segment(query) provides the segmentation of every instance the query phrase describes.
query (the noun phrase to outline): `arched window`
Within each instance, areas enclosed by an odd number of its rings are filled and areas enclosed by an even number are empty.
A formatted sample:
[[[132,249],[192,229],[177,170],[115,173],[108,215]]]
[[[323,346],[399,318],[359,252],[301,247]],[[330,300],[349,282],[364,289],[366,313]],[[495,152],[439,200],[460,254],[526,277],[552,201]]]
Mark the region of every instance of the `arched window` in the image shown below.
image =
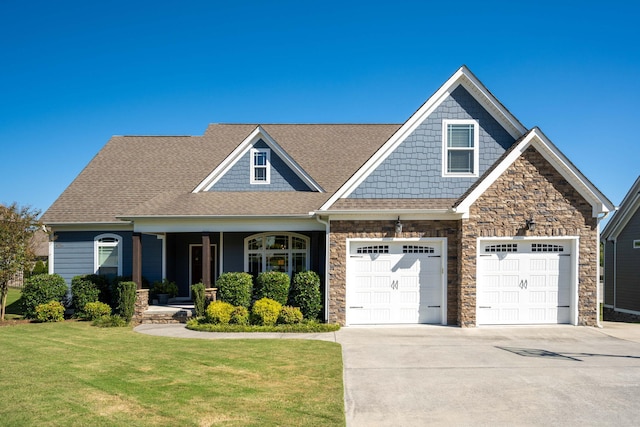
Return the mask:
[[[285,272],[292,276],[299,271],[304,271],[309,269],[309,238],[305,236],[293,233],[264,233],[251,236],[245,239],[245,271],[255,275],[263,271],[278,271]]]
[[[111,234],[102,234],[94,238],[94,270],[95,274],[104,275],[114,277],[122,275],[122,247],[121,243],[122,239],[119,235]]]

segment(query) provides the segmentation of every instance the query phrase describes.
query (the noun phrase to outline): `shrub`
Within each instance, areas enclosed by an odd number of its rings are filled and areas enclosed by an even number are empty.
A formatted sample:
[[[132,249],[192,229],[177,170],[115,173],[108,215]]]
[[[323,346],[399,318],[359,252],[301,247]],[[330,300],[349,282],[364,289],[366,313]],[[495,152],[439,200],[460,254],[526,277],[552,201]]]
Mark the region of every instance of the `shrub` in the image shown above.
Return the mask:
[[[72,292],[71,306],[75,311],[75,315],[78,317],[85,317],[84,309],[87,303],[98,301],[100,292],[96,284],[84,276],[75,276],[71,282],[71,294]]]
[[[48,272],[48,268],[46,264],[46,263],[41,260],[38,260],[35,264],[33,269],[31,273],[32,275],[47,274]]]
[[[317,319],[322,307],[320,288],[320,278],[317,273],[310,271],[303,271],[297,273],[294,277],[290,292],[290,298],[289,303],[294,306],[299,307],[304,317],[308,319]]]
[[[127,321],[121,317],[117,315],[108,315],[110,316],[105,316],[95,319],[92,323],[93,326],[102,327],[123,327],[128,325]]]
[[[175,282],[170,281],[166,278],[161,281],[157,281],[153,283],[152,291],[155,295],[162,294],[167,294],[171,297],[175,297],[178,293],[178,288]]]
[[[191,286],[192,293],[192,297],[194,302],[194,308],[196,317],[204,317],[206,313],[205,311],[206,307],[205,289],[205,285],[203,283],[199,283]]]
[[[64,313],[65,309],[63,305],[58,301],[50,301],[50,302],[37,305],[35,309],[35,316],[38,321],[43,322],[56,322],[64,320]]]
[[[94,320],[102,317],[111,315],[111,307],[107,304],[102,302],[96,301],[94,302],[90,302],[86,304],[83,311],[84,313],[84,317],[89,320]]]
[[[235,306],[242,306],[247,308],[250,306],[253,286],[253,278],[250,274],[242,272],[230,272],[228,273],[223,273],[216,282],[216,286],[218,289],[220,300],[227,302]]]
[[[116,309],[117,314],[128,323],[132,320],[135,308],[136,292],[137,286],[135,282],[125,281],[126,282],[121,282],[116,285],[116,298],[117,302]]]
[[[268,298],[276,301],[283,305],[287,303],[290,285],[290,279],[288,273],[273,271],[267,271],[259,274],[256,279],[254,294],[254,299]]]
[[[303,315],[300,309],[301,308],[288,306],[283,306],[280,312],[278,319],[278,324],[295,324],[300,323],[303,319]]]
[[[255,302],[252,308],[251,315],[251,324],[270,326],[275,325],[278,319],[282,306],[279,302],[268,298],[262,298]]]
[[[249,325],[249,313],[247,308],[242,306],[236,306],[231,314],[230,322],[228,323],[235,325]]]
[[[21,302],[23,313],[26,318],[36,318],[36,307],[41,304],[45,304],[51,301],[64,302],[68,289],[66,282],[62,277],[56,274],[51,275],[45,274],[32,276],[26,279],[22,291]]]
[[[115,306],[113,287],[112,283],[108,276],[102,275],[90,274],[92,275],[86,275],[85,279],[90,281],[95,284],[99,291],[99,296],[98,300],[104,303],[111,305],[112,307]]]
[[[222,301],[215,301],[210,303],[206,310],[206,316],[207,320],[211,323],[218,324],[229,324],[231,317],[232,313],[234,310],[234,306],[226,302]]]

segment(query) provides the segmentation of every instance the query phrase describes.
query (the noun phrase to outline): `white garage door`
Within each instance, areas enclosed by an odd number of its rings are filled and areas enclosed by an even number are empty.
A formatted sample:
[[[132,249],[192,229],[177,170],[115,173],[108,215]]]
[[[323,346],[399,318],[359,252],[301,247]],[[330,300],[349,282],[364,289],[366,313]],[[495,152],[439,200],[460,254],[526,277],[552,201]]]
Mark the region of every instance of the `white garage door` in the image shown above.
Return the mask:
[[[542,241],[517,240],[503,241],[481,241],[478,263],[477,302],[477,324],[537,324],[570,323],[571,317],[571,244],[567,241],[540,240]]]
[[[444,301],[443,296],[443,262],[441,241],[425,242],[350,242],[347,269],[347,324],[395,324],[442,323]]]

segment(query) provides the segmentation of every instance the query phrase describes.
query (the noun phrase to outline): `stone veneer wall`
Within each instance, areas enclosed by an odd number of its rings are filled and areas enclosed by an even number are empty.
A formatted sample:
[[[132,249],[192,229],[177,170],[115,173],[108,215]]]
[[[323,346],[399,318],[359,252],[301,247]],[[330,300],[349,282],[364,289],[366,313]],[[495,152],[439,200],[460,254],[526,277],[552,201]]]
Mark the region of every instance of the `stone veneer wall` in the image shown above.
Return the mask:
[[[420,221],[402,220],[403,232],[396,236],[394,228],[396,222],[392,220],[382,221],[347,221],[341,220],[339,221],[331,221],[330,254],[329,314],[329,322],[344,325],[346,318],[346,264],[347,260],[346,245],[346,238],[447,238],[447,320],[449,324],[456,324],[458,316],[457,310],[458,304],[458,264],[460,231],[459,226],[459,221],[452,220],[444,221]]]
[[[149,289],[136,289],[136,298],[134,311],[133,322],[135,324],[141,323],[143,317],[145,312],[149,306]]]
[[[597,247],[598,243],[597,220],[592,217],[592,206],[531,146],[499,177],[471,207],[469,218],[462,220],[461,275],[459,316],[459,324],[464,327],[476,325],[476,246],[478,237],[529,236],[551,237],[558,236],[579,236],[578,301],[578,325],[596,326],[598,313],[597,294]],[[532,214],[536,223],[535,232],[526,231],[525,222]]]

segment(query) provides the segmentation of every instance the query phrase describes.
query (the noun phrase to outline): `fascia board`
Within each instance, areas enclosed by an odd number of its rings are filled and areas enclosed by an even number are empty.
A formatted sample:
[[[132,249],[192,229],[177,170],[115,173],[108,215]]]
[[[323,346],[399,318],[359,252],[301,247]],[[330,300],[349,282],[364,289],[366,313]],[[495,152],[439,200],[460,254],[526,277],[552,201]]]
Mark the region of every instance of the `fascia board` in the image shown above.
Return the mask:
[[[419,126],[433,113],[458,85],[463,85],[472,96],[485,107],[490,114],[509,131],[512,136],[517,139],[526,132],[526,128],[502,105],[466,67],[462,66],[401,126],[377,152],[319,209],[328,210],[338,199],[346,197],[350,194]]]
[[[203,191],[207,191],[243,156],[257,139],[256,137],[260,134],[260,128],[258,125],[231,153],[231,154],[224,159],[201,183],[196,186],[192,193],[198,193]]]

